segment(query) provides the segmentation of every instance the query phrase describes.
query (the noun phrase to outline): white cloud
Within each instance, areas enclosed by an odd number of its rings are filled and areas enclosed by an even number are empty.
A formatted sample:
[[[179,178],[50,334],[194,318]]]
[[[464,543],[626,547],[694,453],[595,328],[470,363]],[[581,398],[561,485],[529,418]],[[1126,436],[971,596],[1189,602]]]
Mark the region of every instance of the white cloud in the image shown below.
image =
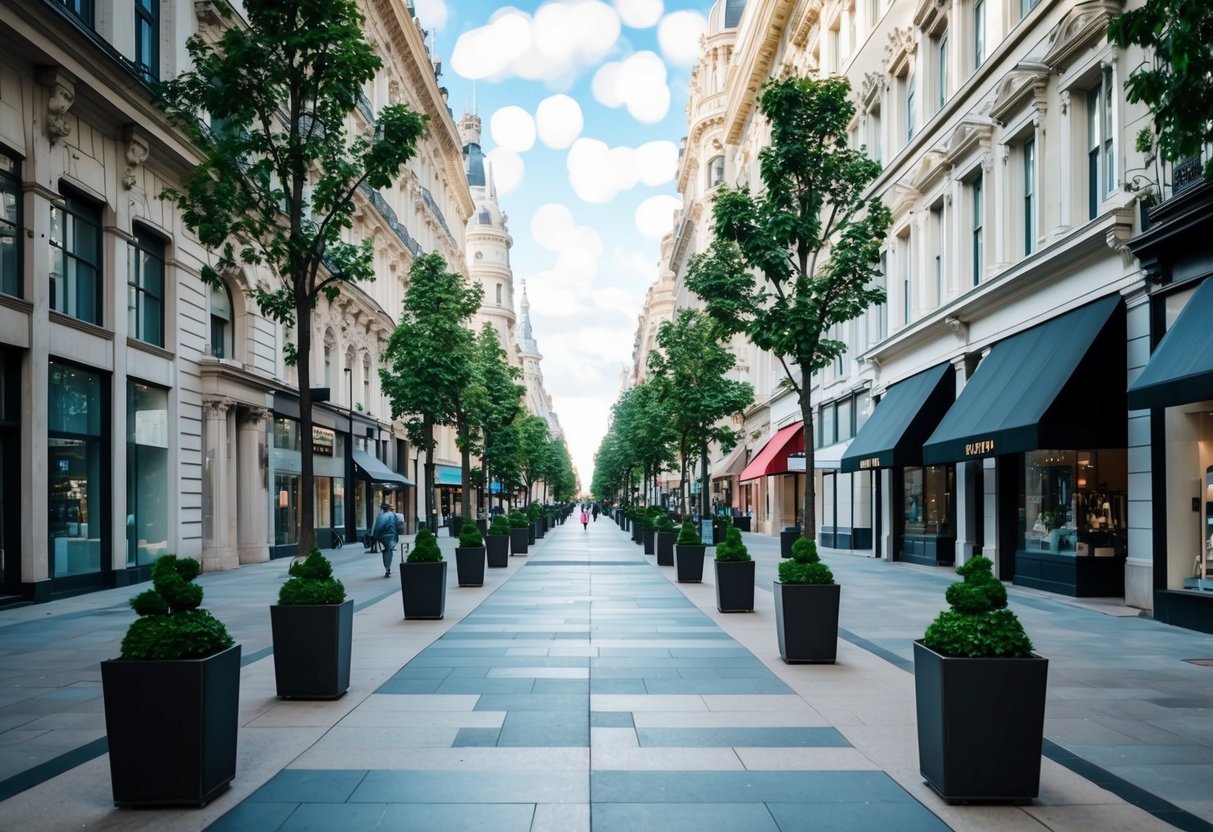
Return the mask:
[[[417,15],[425,28],[432,31],[437,31],[444,28],[448,18],[448,10],[445,0],[415,0],[415,7]]]
[[[643,253],[638,251],[615,247],[612,252],[612,267],[614,274],[622,278],[627,278],[637,285],[647,288],[658,276],[657,255]]]
[[[614,7],[624,25],[638,29],[649,28],[657,24],[664,10],[663,0],[614,0]]]
[[[672,63],[683,66],[691,66],[699,57],[699,41],[707,26],[706,18],[697,12],[689,11],[677,11],[664,16],[658,26],[658,39],[663,55]]]
[[[682,199],[667,195],[655,195],[644,200],[636,210],[634,217],[636,227],[641,234],[650,239],[659,241],[664,235],[672,230],[674,212],[682,206]]]
[[[572,144],[566,159],[570,182],[578,196],[586,202],[597,203],[608,203],[620,193],[631,189],[639,183],[655,186],[671,181],[675,174],[677,149],[672,142],[649,142],[639,148],[611,147],[596,139],[580,138]]]
[[[493,140],[499,146],[516,153],[521,153],[530,149],[534,144],[536,133],[535,121],[528,111],[517,105],[509,105],[494,111],[490,121],[490,129]]]
[[[499,196],[511,193],[521,185],[525,172],[525,164],[518,154],[505,148],[498,147],[485,154],[491,166],[491,174]]]
[[[514,7],[505,7],[497,11],[486,25],[462,33],[456,42],[450,61],[451,68],[466,79],[506,80],[512,77],[544,81],[551,85],[570,85],[579,69],[597,64],[614,48],[619,38],[621,26],[619,16],[614,9],[600,0],[556,0],[541,5],[533,16]]]
[[[584,125],[583,114],[580,106],[576,100],[564,94],[557,94],[541,100],[536,110],[535,118],[539,138],[547,147],[555,149],[566,149],[580,134]]]
[[[604,64],[595,74],[592,85],[592,90],[596,100],[608,107],[626,106],[630,114],[640,123],[651,124],[661,121],[669,110],[670,92],[667,82],[667,71],[664,63],[655,52],[643,51],[628,56],[623,61]]]

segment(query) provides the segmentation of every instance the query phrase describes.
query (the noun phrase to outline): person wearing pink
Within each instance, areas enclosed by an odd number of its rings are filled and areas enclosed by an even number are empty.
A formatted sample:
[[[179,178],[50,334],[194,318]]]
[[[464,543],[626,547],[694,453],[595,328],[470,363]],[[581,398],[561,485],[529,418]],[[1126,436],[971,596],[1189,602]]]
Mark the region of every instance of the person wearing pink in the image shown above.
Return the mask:
[[[587,511],[583,509],[580,514],[580,521],[583,525],[583,530],[588,530],[589,515]]]

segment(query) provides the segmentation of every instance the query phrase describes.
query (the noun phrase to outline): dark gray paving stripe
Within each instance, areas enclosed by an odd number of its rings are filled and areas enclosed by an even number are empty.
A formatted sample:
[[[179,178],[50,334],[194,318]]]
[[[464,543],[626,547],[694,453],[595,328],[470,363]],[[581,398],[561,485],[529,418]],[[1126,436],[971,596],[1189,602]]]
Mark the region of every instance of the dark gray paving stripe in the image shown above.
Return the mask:
[[[103,737],[31,768],[0,782],[0,803],[20,793],[107,753],[108,749],[107,739]]]

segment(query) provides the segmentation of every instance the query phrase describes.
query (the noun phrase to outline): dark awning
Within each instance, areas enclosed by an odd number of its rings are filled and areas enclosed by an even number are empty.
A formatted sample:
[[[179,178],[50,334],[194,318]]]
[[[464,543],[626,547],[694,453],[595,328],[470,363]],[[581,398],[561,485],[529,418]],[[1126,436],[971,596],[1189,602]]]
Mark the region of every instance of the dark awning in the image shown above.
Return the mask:
[[[1134,410],[1178,405],[1213,399],[1213,279],[1206,279],[1196,290],[1152,354],[1145,368],[1128,389],[1128,407]]]
[[[356,470],[362,476],[371,481],[397,487],[410,487],[414,485],[407,477],[391,470],[373,455],[365,451],[354,449],[352,455]]]
[[[955,372],[950,363],[943,363],[890,386],[841,459],[840,467],[844,473],[873,468],[915,466],[923,465],[922,446],[955,400]]]
[[[995,344],[922,448],[925,465],[1047,448],[1068,449],[1125,447],[1127,439],[1127,408],[1124,383],[1126,342],[1124,306],[1118,294],[1091,303]]]

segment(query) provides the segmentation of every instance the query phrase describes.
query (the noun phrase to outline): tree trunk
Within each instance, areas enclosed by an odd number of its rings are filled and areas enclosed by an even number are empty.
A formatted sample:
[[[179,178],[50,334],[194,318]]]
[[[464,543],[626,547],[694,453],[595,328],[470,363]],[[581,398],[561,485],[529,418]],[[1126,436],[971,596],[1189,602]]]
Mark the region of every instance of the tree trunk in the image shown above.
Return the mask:
[[[435,429],[433,422],[427,417],[423,419],[423,430],[427,440],[425,475],[426,502],[422,519],[431,532],[436,532],[436,509],[435,462],[434,458],[436,446],[434,435]]]
[[[462,517],[470,522],[472,518],[471,511],[471,487],[470,483],[471,455],[468,439],[466,435],[466,426],[463,418],[460,418],[457,429],[461,438],[461,489],[460,512]]]
[[[709,516],[710,512],[710,508],[708,490],[708,455],[707,448],[705,445],[701,450],[701,488],[700,492],[701,518]]]
[[[302,558],[310,554],[314,541],[315,516],[313,495],[314,487],[314,467],[312,433],[313,424],[312,397],[310,386],[311,309],[307,303],[299,303],[297,298],[297,363],[296,368],[299,388],[300,426],[300,487],[298,497],[298,529],[297,556]]]
[[[815,493],[815,460],[813,411],[810,392],[811,369],[806,365],[802,365],[801,410],[803,422],[805,455],[805,487],[803,497],[802,515],[803,520],[801,533],[803,537],[816,540]]]

